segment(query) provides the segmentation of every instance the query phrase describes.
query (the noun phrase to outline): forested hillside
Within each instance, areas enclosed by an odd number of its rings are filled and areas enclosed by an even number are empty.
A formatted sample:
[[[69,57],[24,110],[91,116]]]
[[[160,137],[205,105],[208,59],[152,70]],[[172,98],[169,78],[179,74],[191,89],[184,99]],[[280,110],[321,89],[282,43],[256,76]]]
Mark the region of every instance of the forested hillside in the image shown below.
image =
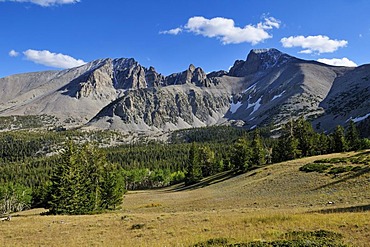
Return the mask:
[[[119,138],[119,134],[112,132],[81,132],[76,130],[68,131],[13,131],[0,133],[0,197],[2,205],[9,203],[10,198],[14,204],[21,202],[23,206],[16,209],[19,210],[34,206],[51,207],[50,192],[55,184],[55,177],[61,165],[68,168],[77,162],[76,172],[87,172],[79,169],[84,166],[88,169],[96,165],[97,160],[102,163],[102,167],[115,167],[116,175],[112,174],[113,183],[120,176],[124,181],[124,189],[128,190],[156,188],[182,182],[186,185],[194,184],[203,178],[225,171],[232,171],[238,174],[269,164],[308,156],[370,148],[370,140],[361,138],[357,128],[352,121],[346,129],[339,125],[332,134],[316,133],[310,123],[301,118],[295,121],[291,121],[280,129],[280,138],[271,138],[271,129],[258,129],[248,132],[244,130],[231,127],[212,127],[184,130],[173,132],[169,143],[151,141],[144,143],[118,145],[112,146],[111,141]],[[76,153],[80,152],[78,146],[90,144],[93,148],[90,156],[98,152],[101,158],[92,159],[88,161],[78,161],[81,155],[71,154],[71,158],[65,159],[65,152],[71,149],[66,145],[71,141],[76,144]],[[22,198],[18,195],[26,193],[30,196]],[[3,213],[9,212],[9,207],[3,209]]]

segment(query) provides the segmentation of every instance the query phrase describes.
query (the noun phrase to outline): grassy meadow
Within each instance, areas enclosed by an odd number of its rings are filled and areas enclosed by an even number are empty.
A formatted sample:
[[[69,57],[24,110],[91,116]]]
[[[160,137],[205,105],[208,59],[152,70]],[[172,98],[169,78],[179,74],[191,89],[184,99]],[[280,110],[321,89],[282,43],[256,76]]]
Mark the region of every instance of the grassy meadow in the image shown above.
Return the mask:
[[[340,235],[340,243],[349,246],[370,246],[370,180],[369,163],[359,162],[348,158],[357,153],[344,153],[312,157],[265,166],[237,176],[226,172],[208,178],[190,187],[185,188],[180,185],[154,190],[127,192],[121,209],[110,213],[80,216],[41,216],[42,208],[14,214],[11,221],[0,222],[0,246],[230,246],[253,241],[263,241],[288,240],[297,232],[310,232],[322,230]],[[332,166],[360,166],[350,171],[333,174],[329,172],[301,172],[298,168],[318,160],[327,160],[346,157],[353,163],[347,161],[337,162]],[[360,157],[369,157],[370,153],[365,153]],[[211,241],[220,245],[211,245]]]

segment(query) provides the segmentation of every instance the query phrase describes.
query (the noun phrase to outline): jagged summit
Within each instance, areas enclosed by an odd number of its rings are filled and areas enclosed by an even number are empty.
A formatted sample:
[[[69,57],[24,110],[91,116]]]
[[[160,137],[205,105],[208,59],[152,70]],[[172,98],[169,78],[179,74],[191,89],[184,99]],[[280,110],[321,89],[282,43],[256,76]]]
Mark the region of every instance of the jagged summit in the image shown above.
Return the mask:
[[[282,52],[275,48],[267,48],[263,49],[253,49],[249,52],[258,54],[267,53],[282,53]]]
[[[249,53],[245,61],[241,60],[237,60],[229,71],[229,75],[239,77],[247,76],[254,73],[264,71],[270,69],[274,67],[279,67],[283,65],[293,57],[278,50],[274,48],[268,49],[252,49]]]
[[[109,64],[112,70],[112,74],[115,86],[123,89],[136,88],[142,88],[163,85],[169,85],[189,83],[197,83],[200,85],[209,85],[206,74],[201,67],[197,67],[192,64],[190,64],[186,71],[174,73],[168,76],[164,76],[157,72],[154,67],[145,68],[133,58],[117,58],[113,59],[109,58],[99,59],[82,66],[86,69],[86,73],[89,73]],[[227,75],[238,77],[243,77],[256,72],[257,71],[266,70],[283,64],[293,57],[274,48],[270,48],[268,49],[252,49],[247,56],[247,60],[237,60],[228,73],[223,71],[213,72],[210,73],[210,78],[215,76],[229,74]],[[122,79],[127,82],[122,83]],[[132,80],[128,84],[127,80]],[[149,78],[149,82],[145,80]]]

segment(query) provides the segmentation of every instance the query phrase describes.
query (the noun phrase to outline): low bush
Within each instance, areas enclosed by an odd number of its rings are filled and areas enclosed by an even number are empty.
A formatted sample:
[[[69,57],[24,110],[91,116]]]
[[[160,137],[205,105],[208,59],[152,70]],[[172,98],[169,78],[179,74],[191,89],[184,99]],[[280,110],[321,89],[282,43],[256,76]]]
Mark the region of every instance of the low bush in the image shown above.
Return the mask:
[[[355,171],[361,169],[361,167],[346,166],[343,166],[339,167],[335,167],[331,168],[329,172],[327,173],[332,174],[339,174],[351,171]]]
[[[307,172],[317,172],[322,173],[326,171],[328,169],[334,165],[329,164],[319,163],[309,163],[299,168],[300,171]]]

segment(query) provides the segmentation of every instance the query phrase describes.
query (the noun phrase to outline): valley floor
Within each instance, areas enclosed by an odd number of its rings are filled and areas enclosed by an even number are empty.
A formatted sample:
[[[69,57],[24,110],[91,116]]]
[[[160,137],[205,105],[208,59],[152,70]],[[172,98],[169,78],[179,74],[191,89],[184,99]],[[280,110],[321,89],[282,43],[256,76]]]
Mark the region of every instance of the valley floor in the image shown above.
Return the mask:
[[[368,167],[360,172],[353,172],[337,176],[314,172],[306,173],[299,171],[299,167],[319,159],[351,156],[355,153],[347,153],[313,157],[271,165],[236,176],[225,172],[206,179],[190,188],[178,186],[155,190],[130,192],[125,195],[122,210],[99,215],[75,216],[39,216],[40,210],[33,210],[17,214],[9,222],[0,222],[0,246],[189,246],[215,238],[226,238],[231,244],[259,240],[269,241],[283,238],[287,232],[324,230],[342,234],[343,242],[353,246],[369,246],[370,240],[370,173]]]

